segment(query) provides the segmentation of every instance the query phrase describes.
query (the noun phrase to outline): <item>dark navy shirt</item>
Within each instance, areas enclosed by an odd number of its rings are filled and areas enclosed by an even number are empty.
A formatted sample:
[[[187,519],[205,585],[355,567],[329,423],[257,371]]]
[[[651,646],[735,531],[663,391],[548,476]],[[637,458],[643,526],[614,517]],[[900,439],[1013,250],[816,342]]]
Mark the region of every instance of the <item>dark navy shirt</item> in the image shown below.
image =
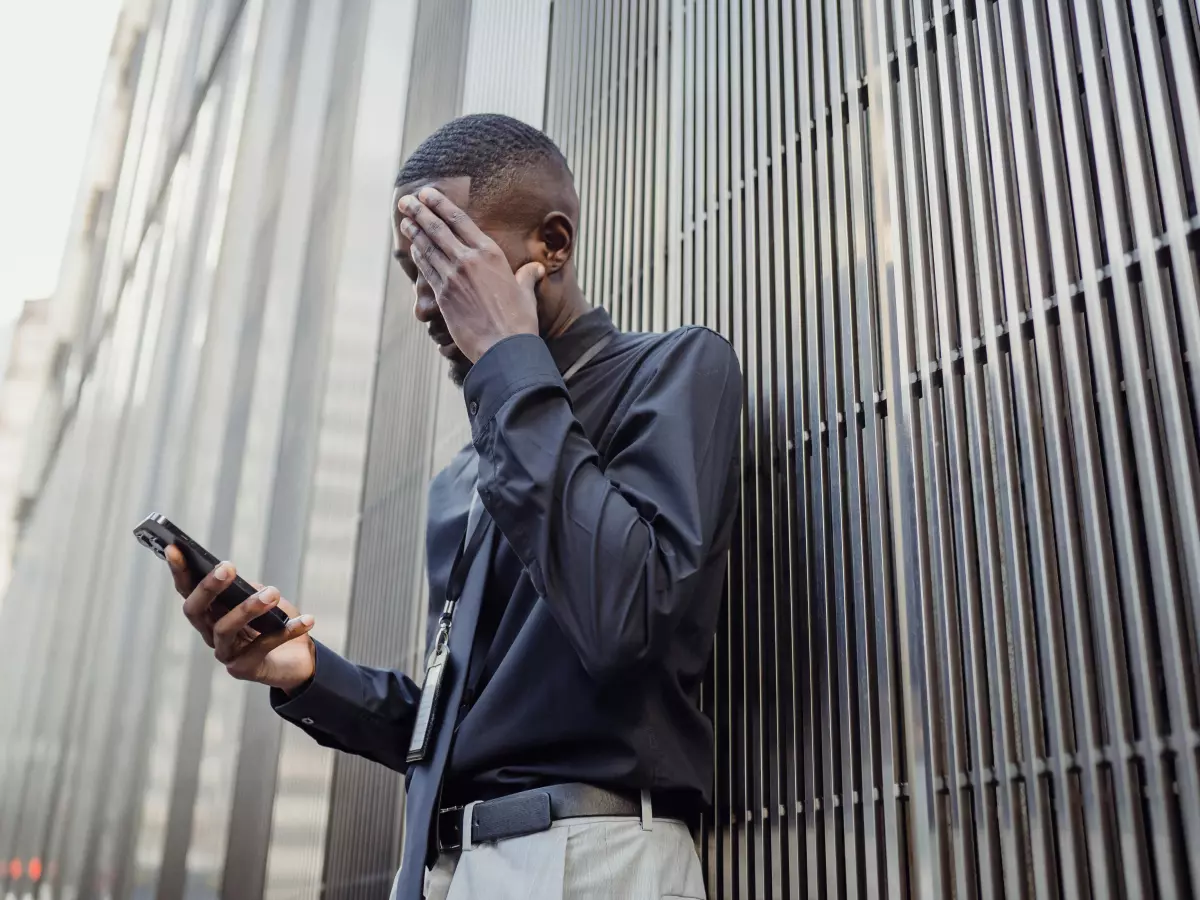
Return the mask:
[[[627,790],[651,789],[701,807],[711,799],[713,726],[698,708],[699,688],[709,660],[726,580],[726,559],[739,493],[738,454],[742,382],[735,354],[723,337],[694,326],[663,334],[620,334],[602,308],[583,315],[560,337],[547,341],[532,335],[513,336],[492,347],[472,368],[463,387],[473,440],[431,483],[428,503],[427,558],[432,620],[440,611],[451,569],[464,534],[474,485],[497,535],[482,546],[491,556],[483,588],[462,594],[454,623],[468,604],[479,609],[470,658],[451,661],[467,668],[461,702],[439,727],[457,727],[444,774],[444,806],[551,784],[576,781]],[[420,689],[409,674],[355,665],[318,643],[315,678],[292,699],[273,691],[274,708],[322,743],[403,771]],[[566,384],[561,375],[607,335],[610,339]]]

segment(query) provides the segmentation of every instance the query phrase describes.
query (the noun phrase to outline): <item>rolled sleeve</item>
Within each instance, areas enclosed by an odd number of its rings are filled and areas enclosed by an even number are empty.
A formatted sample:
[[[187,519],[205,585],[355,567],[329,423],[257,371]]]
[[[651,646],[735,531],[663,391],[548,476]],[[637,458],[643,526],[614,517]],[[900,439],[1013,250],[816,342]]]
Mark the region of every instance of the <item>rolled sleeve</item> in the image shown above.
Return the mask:
[[[521,334],[506,338],[493,346],[473,365],[464,383],[464,396],[471,425],[473,440],[478,440],[485,432],[499,410],[515,395],[530,388],[547,386],[560,388],[565,396],[569,396],[565,384],[549,349],[541,337],[530,334]]]

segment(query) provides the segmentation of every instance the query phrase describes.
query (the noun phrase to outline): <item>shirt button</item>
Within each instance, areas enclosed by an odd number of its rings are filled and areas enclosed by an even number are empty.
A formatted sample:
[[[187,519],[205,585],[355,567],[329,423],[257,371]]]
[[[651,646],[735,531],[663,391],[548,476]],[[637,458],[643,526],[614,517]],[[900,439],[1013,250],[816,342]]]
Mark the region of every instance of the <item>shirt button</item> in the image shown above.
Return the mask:
[[[314,724],[313,718],[306,717],[301,720],[302,724],[310,726]]]
[[[478,411],[478,401],[471,401],[468,408],[469,416],[473,417],[477,415]]]

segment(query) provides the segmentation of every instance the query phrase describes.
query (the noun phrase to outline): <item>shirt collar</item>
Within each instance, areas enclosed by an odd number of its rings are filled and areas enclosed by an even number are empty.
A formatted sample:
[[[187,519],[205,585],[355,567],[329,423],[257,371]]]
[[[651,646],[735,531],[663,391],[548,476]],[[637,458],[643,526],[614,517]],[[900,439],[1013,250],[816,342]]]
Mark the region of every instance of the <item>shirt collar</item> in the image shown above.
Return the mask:
[[[548,347],[560,373],[566,372],[587,350],[607,335],[618,333],[606,309],[598,306],[585,313],[573,322],[564,333],[547,341]]]

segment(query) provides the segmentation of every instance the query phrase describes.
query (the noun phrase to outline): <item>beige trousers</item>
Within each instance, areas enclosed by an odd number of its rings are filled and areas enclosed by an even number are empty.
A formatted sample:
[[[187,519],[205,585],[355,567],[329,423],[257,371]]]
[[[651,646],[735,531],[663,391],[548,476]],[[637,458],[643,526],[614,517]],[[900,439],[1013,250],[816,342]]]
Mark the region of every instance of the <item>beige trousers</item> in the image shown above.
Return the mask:
[[[425,899],[430,900],[613,900],[705,900],[701,868],[690,833],[680,821],[643,819],[635,817],[586,817],[556,821],[548,831],[441,854],[435,866],[425,873]]]

